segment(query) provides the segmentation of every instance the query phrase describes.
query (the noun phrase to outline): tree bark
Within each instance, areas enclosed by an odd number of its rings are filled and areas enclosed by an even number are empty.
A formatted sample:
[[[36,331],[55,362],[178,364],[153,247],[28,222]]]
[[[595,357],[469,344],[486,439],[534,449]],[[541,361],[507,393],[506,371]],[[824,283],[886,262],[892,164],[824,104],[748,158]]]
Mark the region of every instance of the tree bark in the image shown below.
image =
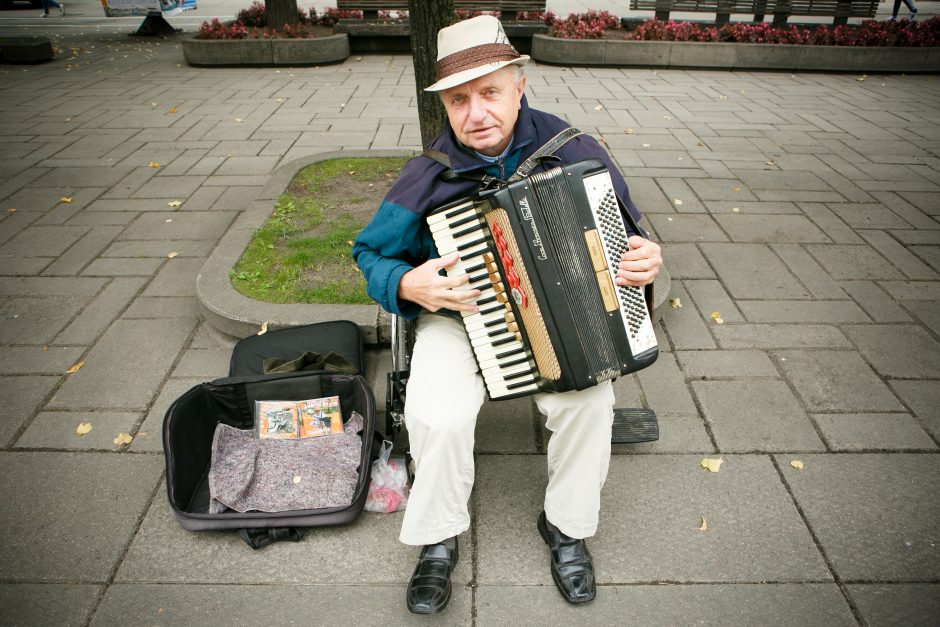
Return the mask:
[[[409,0],[409,14],[411,29],[411,40],[422,143],[426,147],[440,133],[446,123],[446,114],[437,94],[424,91],[424,88],[436,81],[437,34],[440,29],[450,25],[456,21],[453,0]]]
[[[265,14],[268,27],[280,30],[285,24],[289,24],[293,25],[299,23],[298,9],[296,0],[264,0],[265,4]]]

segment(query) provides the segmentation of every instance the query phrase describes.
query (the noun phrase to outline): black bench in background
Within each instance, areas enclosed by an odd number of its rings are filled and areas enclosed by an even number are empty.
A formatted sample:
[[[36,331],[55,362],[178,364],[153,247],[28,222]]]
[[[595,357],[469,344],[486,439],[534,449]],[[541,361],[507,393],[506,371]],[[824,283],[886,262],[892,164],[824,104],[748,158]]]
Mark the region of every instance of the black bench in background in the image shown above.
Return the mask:
[[[763,22],[766,14],[773,14],[773,26],[784,26],[791,15],[798,16],[833,17],[833,25],[846,24],[849,17],[875,17],[878,8],[879,0],[631,0],[631,10],[651,10],[656,12],[656,19],[668,20],[671,11],[688,12],[715,13],[717,26],[729,23],[731,14],[754,14],[754,22]]]
[[[546,0],[454,0],[455,9],[460,10],[483,11],[499,11],[501,20],[514,20],[517,12],[546,11]],[[377,19],[379,11],[388,10],[397,11],[408,10],[408,0],[337,0],[337,8],[341,10],[362,10],[364,19]]]

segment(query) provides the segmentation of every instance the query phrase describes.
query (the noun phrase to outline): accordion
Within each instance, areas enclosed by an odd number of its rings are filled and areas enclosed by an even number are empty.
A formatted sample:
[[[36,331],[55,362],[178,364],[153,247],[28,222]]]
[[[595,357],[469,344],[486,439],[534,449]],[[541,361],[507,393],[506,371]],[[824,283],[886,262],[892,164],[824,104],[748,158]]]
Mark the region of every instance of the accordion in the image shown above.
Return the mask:
[[[643,288],[615,285],[614,279],[622,253],[630,249],[619,205],[607,168],[600,160],[587,160],[545,171],[433,210],[426,218],[440,256],[458,251],[460,260],[446,269],[448,276],[469,275],[469,283],[461,289],[479,289],[483,293],[476,301],[480,312],[461,313],[490,398],[505,399],[538,393],[580,390],[651,365],[659,354]]]

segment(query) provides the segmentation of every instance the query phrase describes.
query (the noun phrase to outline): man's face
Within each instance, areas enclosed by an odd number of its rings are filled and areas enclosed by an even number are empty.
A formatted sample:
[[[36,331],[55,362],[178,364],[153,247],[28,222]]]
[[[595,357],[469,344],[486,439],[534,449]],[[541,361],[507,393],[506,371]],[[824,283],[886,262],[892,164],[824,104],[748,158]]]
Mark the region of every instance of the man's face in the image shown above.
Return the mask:
[[[466,146],[486,156],[498,156],[505,150],[512,138],[520,107],[526,79],[522,76],[517,86],[515,79],[515,71],[510,65],[484,76],[441,92],[441,97],[451,126],[459,141]]]

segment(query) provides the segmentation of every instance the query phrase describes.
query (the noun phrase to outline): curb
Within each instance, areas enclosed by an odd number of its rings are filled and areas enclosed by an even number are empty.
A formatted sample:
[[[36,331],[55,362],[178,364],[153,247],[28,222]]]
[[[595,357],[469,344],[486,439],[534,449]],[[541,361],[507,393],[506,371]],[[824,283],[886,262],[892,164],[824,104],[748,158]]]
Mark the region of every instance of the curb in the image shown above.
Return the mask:
[[[724,69],[729,70],[776,70],[874,72],[940,72],[940,47],[861,47],[778,45],[745,43],[562,39],[536,33],[532,41],[532,58],[539,62],[569,66],[592,66]]]
[[[255,200],[250,201],[207,259],[196,278],[196,295],[201,314],[212,327],[225,334],[240,338],[255,334],[266,322],[269,330],[339,319],[351,320],[361,327],[366,344],[389,344],[391,335],[391,317],[377,305],[297,304],[280,304],[254,300],[238,292],[231,283],[229,272],[240,258],[255,232],[271,215],[274,203],[301,169],[317,162],[340,158],[386,157],[409,157],[418,154],[414,151],[387,151],[351,150],[320,153],[292,160],[278,167]],[[653,321],[657,321],[661,316],[671,288],[671,276],[663,266],[654,284]]]
[[[233,66],[273,66],[281,65],[300,66],[343,62],[350,54],[349,38],[344,34],[336,34],[323,37],[300,39],[265,39],[211,40],[199,39],[197,33],[181,37],[181,44],[185,60],[189,65],[198,67]]]

